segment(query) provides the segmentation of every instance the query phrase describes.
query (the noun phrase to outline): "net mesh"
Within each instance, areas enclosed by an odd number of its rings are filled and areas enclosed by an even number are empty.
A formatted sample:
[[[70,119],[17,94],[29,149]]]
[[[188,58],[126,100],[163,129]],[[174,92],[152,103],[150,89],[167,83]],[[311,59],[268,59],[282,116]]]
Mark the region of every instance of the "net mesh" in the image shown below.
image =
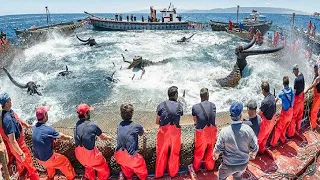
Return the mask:
[[[155,168],[156,153],[156,137],[157,129],[153,129],[151,130],[147,130],[145,134],[139,139],[139,152],[145,159],[149,173],[153,173]],[[184,125],[181,127],[182,133],[182,145],[180,155],[180,167],[185,168],[192,163],[193,158],[194,144],[194,135],[195,129],[193,125]],[[109,165],[112,174],[117,174],[120,172],[120,168],[113,157],[115,146],[116,148],[116,134],[113,130],[108,136],[111,136],[112,140],[102,141],[97,137],[96,145],[106,159]],[[83,167],[77,160],[75,156],[75,144],[73,139],[66,141],[56,141],[54,147],[55,151],[66,156],[70,161],[74,168],[77,173],[82,174],[84,171]],[[305,100],[304,119],[308,120],[311,107],[312,99],[312,93],[306,95]],[[25,133],[26,133],[26,142],[31,151],[32,145],[31,137],[32,135],[32,129],[27,129]],[[67,128],[55,127],[57,131],[69,135],[73,136],[73,128]],[[38,171],[45,171],[44,167],[42,167],[33,157],[34,164]],[[229,112],[223,112],[216,116],[229,118]],[[279,115],[281,110],[281,106],[277,106],[277,114]],[[218,129],[222,129],[221,125]],[[228,124],[222,125],[224,126]]]

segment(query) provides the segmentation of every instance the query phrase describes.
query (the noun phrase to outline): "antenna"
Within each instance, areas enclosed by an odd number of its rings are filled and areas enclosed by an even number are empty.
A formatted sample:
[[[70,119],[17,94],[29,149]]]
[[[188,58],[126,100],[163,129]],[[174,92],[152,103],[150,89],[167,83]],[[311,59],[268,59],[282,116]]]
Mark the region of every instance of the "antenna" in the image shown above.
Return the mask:
[[[51,22],[50,12],[49,11],[49,10],[47,5],[45,8],[46,9],[47,23],[48,27],[50,25],[49,22]]]

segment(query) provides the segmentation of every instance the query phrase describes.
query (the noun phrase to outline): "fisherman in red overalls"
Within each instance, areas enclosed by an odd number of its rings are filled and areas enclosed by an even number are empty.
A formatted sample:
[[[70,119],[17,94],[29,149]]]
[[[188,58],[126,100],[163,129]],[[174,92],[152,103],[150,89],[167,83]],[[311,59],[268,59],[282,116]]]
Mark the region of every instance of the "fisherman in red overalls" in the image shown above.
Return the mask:
[[[229,25],[228,30],[231,31],[232,31],[233,27],[233,25],[232,21],[229,21]]]
[[[214,103],[208,101],[209,99],[209,93],[207,88],[202,88],[200,91],[201,104],[200,102],[192,107],[192,113],[196,128],[195,137],[195,145],[194,154],[193,167],[196,173],[198,172],[202,162],[203,161],[205,168],[209,170],[213,170],[215,163],[214,157],[211,155],[214,154],[213,150],[216,140],[217,129],[215,124],[216,114],[216,107]]]
[[[167,166],[168,166],[167,170],[170,177],[174,177],[178,173],[180,164],[181,135],[180,119],[183,114],[183,108],[181,104],[177,101],[178,95],[178,88],[175,86],[173,86],[168,89],[169,100],[163,102],[158,105],[157,109],[157,113],[156,124],[160,125],[158,130],[156,144],[156,152],[155,177],[158,178],[163,176]],[[170,154],[168,153],[170,149]]]
[[[299,73],[299,68],[297,64],[295,64],[292,69],[294,74],[296,77],[294,83],[294,89],[295,95],[294,99],[293,112],[293,116],[290,124],[288,128],[288,137],[292,137],[298,132],[299,132],[301,125],[301,121],[303,117],[304,105],[304,101],[305,97],[304,92],[305,84],[304,77],[302,73]]]
[[[256,44],[261,45],[263,44],[263,40],[262,35],[260,31],[260,30],[257,29],[256,32]]]
[[[117,146],[116,150],[114,154],[114,158],[115,158],[117,163],[121,166],[121,169],[126,179],[132,179],[132,177],[135,173],[139,179],[144,180],[147,178],[148,173],[145,161],[142,155],[138,154],[138,136],[142,136],[144,132],[143,127],[139,124],[134,123],[132,120],[133,112],[134,110],[132,104],[122,104],[120,108],[122,120],[119,125],[117,131]]]
[[[317,127],[317,116],[320,106],[320,79],[318,71],[318,66],[316,63],[314,66],[314,78],[313,82],[305,91],[306,94],[309,90],[313,88],[313,99],[312,106],[310,114],[310,120],[311,128],[314,129]]]
[[[23,127],[30,128],[31,126],[21,120],[15,112],[11,108],[12,106],[11,99],[7,93],[0,94],[0,103],[2,106],[2,128],[0,128],[0,132],[2,137],[4,141],[7,145],[10,151],[15,158],[17,162],[17,167],[19,175],[22,175],[25,167],[27,169],[30,180],[38,180],[39,176],[37,171],[33,164],[31,154],[25,142],[24,131]]]
[[[266,147],[268,138],[272,131],[275,124],[276,114],[276,104],[274,96],[270,93],[270,89],[269,84],[268,82],[263,82],[261,85],[262,93],[265,97],[261,104],[260,111],[257,113],[260,115],[261,119],[260,130],[258,136],[259,153],[262,154],[266,151]]]
[[[96,178],[95,171],[97,171],[98,176],[98,180],[107,180],[110,176],[110,170],[105,158],[95,145],[96,137],[97,136],[102,140],[107,140],[111,138],[103,134],[101,130],[96,123],[90,121],[90,111],[94,110],[94,108],[90,107],[86,104],[80,104],[77,111],[79,119],[76,125],[74,133],[75,143],[76,147],[75,150],[75,154],[77,159],[85,168],[85,177],[90,180],[95,180]]]

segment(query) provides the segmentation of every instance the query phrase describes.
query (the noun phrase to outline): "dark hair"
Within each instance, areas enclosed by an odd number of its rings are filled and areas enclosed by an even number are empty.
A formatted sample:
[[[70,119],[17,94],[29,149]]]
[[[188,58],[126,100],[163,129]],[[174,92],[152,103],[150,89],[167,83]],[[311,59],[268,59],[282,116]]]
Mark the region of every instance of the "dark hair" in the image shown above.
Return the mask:
[[[283,84],[284,86],[288,86],[289,84],[289,77],[288,76],[284,76],[283,79]]]
[[[207,88],[202,88],[200,91],[200,96],[201,100],[208,100],[209,98],[209,93]]]
[[[78,118],[81,120],[85,120],[86,119],[85,115],[88,115],[86,116],[90,117],[89,114],[90,111],[89,111],[84,114],[78,114]]]
[[[243,46],[240,46],[236,48],[235,51],[237,53],[242,52],[244,50]]]
[[[133,115],[134,109],[132,104],[122,104],[120,107],[121,116],[123,120],[127,121],[131,120]]]
[[[261,87],[261,89],[268,93],[270,92],[270,90],[269,83],[267,82],[262,82]]]
[[[170,86],[172,87],[169,87],[168,92],[168,97],[171,98],[175,96],[177,93],[178,95],[178,87],[174,86]]]

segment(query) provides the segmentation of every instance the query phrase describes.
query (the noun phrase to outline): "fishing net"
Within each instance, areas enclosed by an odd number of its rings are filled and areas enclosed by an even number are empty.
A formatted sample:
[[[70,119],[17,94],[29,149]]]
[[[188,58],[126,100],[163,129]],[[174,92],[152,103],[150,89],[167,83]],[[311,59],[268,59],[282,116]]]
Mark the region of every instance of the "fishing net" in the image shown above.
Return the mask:
[[[141,155],[145,158],[148,170],[149,173],[153,173],[155,168],[156,153],[156,138],[157,128],[148,130],[143,136],[139,138],[139,151]],[[97,137],[96,146],[102,153],[106,159],[110,167],[112,174],[116,175],[120,172],[120,168],[113,157],[115,146],[116,148],[116,135],[115,128],[103,128],[108,130],[103,133],[105,133],[112,138],[112,140],[102,141]],[[187,168],[188,165],[192,163],[193,159],[194,143],[194,135],[195,129],[193,125],[184,125],[181,127],[182,133],[182,145],[180,154],[181,168]],[[55,151],[60,153],[68,157],[76,172],[83,175],[83,167],[77,160],[74,152],[75,146],[74,139],[67,141],[56,141],[54,147]],[[308,120],[311,105],[312,101],[312,95],[307,93],[306,97],[304,115],[304,119]],[[73,136],[73,128],[68,128],[56,127],[56,130],[65,134]],[[32,147],[31,137],[32,133],[32,129],[26,129],[26,142],[31,150]],[[223,118],[229,119],[229,112],[222,112],[217,114],[216,121]],[[34,163],[36,167],[39,171],[45,171],[45,170],[34,158]],[[277,114],[280,114],[281,106],[277,106]],[[228,125],[228,123],[217,127],[219,130],[224,126]],[[117,124],[116,121],[112,123]],[[309,123],[307,121],[303,123]]]

